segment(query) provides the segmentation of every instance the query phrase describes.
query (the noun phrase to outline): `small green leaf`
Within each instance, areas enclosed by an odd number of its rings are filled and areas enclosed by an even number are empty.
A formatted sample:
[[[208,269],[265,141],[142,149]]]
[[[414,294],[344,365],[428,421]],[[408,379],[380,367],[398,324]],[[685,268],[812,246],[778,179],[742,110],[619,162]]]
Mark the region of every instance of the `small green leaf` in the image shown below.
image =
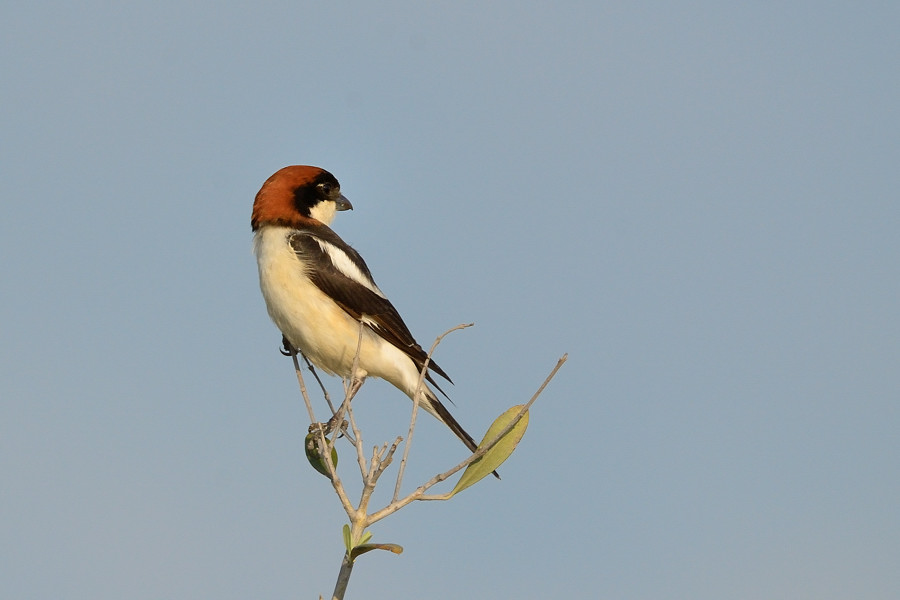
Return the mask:
[[[511,430],[498,441],[485,455],[468,466],[452,491],[451,496],[473,485],[491,473],[511,455],[527,429],[529,415],[527,411]],[[517,405],[507,410],[493,422],[478,447],[480,449],[485,443],[490,441],[512,422],[523,406]]]
[[[356,546],[362,545],[369,541],[371,539],[372,535],[371,531],[365,531]]]
[[[348,555],[352,552],[351,530],[349,524],[344,524],[342,530],[343,538]]]
[[[321,441],[317,432],[311,432],[306,436],[304,444],[306,457],[313,468],[320,473],[328,477],[329,473],[327,465],[320,450]],[[332,446],[331,453],[332,464],[336,469],[338,461],[337,450]],[[329,438],[325,438],[327,443]]]
[[[396,554],[400,554],[404,551],[400,545],[388,543],[386,544],[363,544],[356,547],[350,552],[351,560],[364,553],[378,549],[390,551]]]

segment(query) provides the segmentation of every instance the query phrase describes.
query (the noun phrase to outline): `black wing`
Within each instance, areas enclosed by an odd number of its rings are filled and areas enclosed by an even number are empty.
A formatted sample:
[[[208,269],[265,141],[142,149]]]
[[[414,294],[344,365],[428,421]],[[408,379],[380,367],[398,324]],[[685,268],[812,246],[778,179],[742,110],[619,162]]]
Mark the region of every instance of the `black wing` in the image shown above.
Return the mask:
[[[298,230],[290,235],[288,240],[293,250],[304,262],[316,264],[308,275],[315,285],[331,298],[352,317],[359,321],[366,317],[366,325],[384,339],[408,355],[420,370],[425,363],[427,354],[415,340],[394,306],[380,293],[363,258],[327,226],[322,225],[311,229]],[[445,372],[432,359],[428,368],[452,383]],[[446,396],[446,395],[427,373],[427,380]]]

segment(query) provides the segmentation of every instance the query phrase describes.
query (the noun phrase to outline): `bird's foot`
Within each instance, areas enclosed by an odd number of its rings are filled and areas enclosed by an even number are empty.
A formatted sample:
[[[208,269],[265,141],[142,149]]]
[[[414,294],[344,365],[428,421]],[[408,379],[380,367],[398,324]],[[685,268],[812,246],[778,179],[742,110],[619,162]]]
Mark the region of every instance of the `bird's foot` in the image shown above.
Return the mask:
[[[309,426],[308,432],[311,433],[321,430],[326,437],[336,432],[340,437],[347,428],[349,424],[347,420],[342,419],[338,422],[337,415],[333,415],[326,423],[314,423]]]
[[[343,433],[347,428],[349,424],[347,420],[343,419],[339,420],[337,419],[337,415],[333,415],[324,426],[325,426],[325,430],[329,433],[338,432],[339,435],[343,435]]]

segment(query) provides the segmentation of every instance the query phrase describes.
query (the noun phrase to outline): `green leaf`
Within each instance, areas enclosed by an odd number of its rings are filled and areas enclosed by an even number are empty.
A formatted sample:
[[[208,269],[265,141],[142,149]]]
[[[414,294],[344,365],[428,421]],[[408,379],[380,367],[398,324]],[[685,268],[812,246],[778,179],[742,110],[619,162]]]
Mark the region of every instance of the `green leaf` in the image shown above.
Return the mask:
[[[522,417],[510,431],[505,435],[483,456],[468,466],[454,488],[450,495],[454,495],[476,483],[491,473],[511,455],[527,429],[529,415],[526,411]],[[507,410],[493,422],[478,447],[479,449],[495,437],[514,420],[516,416],[522,409],[524,405],[517,405]]]
[[[306,457],[313,468],[320,473],[329,478],[329,473],[327,465],[323,458],[320,446],[321,443],[318,432],[311,432],[306,436],[304,444]],[[332,446],[331,453],[332,464],[336,470],[338,462],[337,450]],[[327,444],[329,439],[325,438]]]
[[[344,524],[342,530],[343,538],[348,555],[352,552],[351,530],[349,524]]]

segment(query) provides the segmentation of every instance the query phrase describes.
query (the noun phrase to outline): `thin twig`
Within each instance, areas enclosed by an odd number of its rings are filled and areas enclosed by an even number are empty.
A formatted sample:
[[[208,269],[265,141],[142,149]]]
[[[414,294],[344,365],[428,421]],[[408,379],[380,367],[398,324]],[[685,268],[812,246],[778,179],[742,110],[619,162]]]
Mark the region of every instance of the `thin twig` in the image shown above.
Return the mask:
[[[302,397],[303,397],[307,408],[311,423],[317,423],[311,401],[308,394],[297,357],[298,353],[297,349],[291,347],[290,350],[295,370],[298,380]]]
[[[376,475],[376,481],[391,463],[394,455],[399,445],[403,441],[402,437],[398,436],[388,450],[384,458],[380,458],[380,463]]]
[[[567,359],[567,353],[558,360],[554,368],[531,398],[516,415],[513,420],[509,423],[495,436],[485,444],[481,445],[473,454],[452,468],[440,474],[436,475],[430,480],[402,499],[392,502],[382,509],[369,515],[368,519],[369,525],[382,519],[410,503],[417,500],[446,500],[452,496],[452,491],[444,495],[426,496],[425,491],[456,473],[482,457],[513,429],[537,399]]]
[[[331,456],[331,447],[325,435],[322,427],[316,427],[319,439],[319,451],[329,475],[328,477],[345,510],[349,515],[353,512],[353,508],[346,494],[341,481],[336,472],[336,469]],[[317,423],[297,358],[298,351],[292,347],[291,354],[302,395],[306,404],[312,425]]]
[[[356,449],[357,459],[362,477],[365,478],[368,469],[363,452],[363,441],[361,432],[356,423],[352,410],[352,400],[363,384],[364,379],[357,379],[356,374],[359,367],[359,361],[365,324],[360,320],[359,328],[357,348],[351,368],[349,383],[346,379],[344,383],[345,391],[345,399],[339,410],[342,415],[346,412],[354,437],[353,445]]]
[[[303,355],[304,360],[306,363],[309,370],[313,375],[319,385],[325,399],[333,416],[336,414],[336,411],[330,397],[330,395],[309,358]]]
[[[328,391],[318,374],[317,370],[308,357],[302,355],[306,363],[309,370],[313,375],[317,382],[329,407],[332,416],[340,427],[337,416],[337,411],[334,406]],[[352,444],[354,442],[351,436],[342,427],[341,432]],[[334,443],[332,440],[329,449],[333,447]]]
[[[407,437],[397,476],[392,502],[395,502],[399,496],[403,478],[412,441],[417,418],[418,410],[421,400],[421,396],[424,392],[424,382],[432,356],[437,347],[446,336],[455,331],[470,327],[475,323],[469,323],[467,324],[461,324],[448,330],[436,338],[429,351],[420,372],[413,401],[413,405]]]
[[[558,361],[556,365],[542,383],[538,389],[529,400],[516,414],[510,422],[499,432],[492,438],[482,445],[469,457],[453,469],[449,470],[442,475],[442,480],[454,474],[454,473],[478,460],[494,447],[497,443],[511,431],[525,415],[553,378],[567,359],[568,355],[566,352]],[[444,495],[428,496],[422,495],[417,500],[443,500],[448,499],[452,496],[452,492]]]

